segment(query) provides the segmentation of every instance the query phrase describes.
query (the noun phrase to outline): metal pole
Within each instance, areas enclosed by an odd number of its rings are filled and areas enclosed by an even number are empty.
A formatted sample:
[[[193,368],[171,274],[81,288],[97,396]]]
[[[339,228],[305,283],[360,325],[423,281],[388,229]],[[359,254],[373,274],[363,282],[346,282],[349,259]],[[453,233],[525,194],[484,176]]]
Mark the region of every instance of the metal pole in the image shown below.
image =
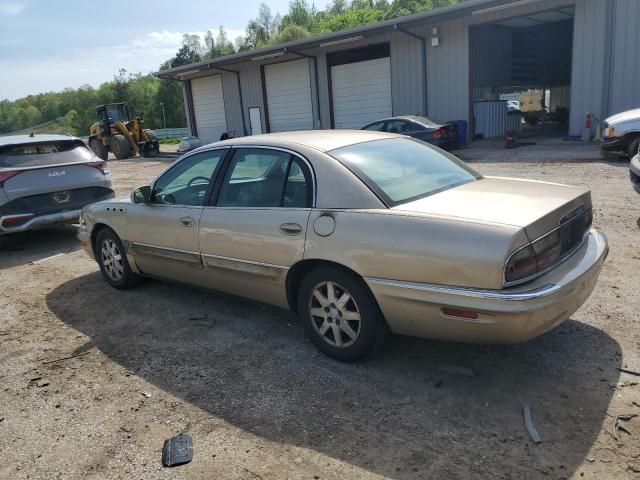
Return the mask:
[[[163,102],[160,102],[160,105],[162,109],[163,119],[163,123],[164,127],[162,128],[166,129],[166,120],[164,104]]]

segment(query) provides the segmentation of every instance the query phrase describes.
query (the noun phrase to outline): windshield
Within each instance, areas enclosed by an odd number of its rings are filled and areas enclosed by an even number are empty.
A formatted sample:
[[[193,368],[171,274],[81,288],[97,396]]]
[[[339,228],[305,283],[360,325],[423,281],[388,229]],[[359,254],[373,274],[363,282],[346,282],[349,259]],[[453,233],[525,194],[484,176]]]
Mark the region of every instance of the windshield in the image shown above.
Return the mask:
[[[36,167],[72,163],[95,161],[93,153],[79,141],[61,141],[63,142],[40,143],[11,145],[0,148],[0,168],[15,168]]]
[[[455,157],[424,142],[409,138],[390,138],[351,145],[333,150],[331,154],[353,172],[366,184],[389,206],[401,204],[479,179],[480,175]]]

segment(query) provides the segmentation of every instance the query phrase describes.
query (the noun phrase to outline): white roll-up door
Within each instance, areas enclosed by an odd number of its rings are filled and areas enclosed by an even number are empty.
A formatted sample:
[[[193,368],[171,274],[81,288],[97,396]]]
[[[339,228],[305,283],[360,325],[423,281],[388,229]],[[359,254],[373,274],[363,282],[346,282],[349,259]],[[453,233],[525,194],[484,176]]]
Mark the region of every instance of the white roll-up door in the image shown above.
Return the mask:
[[[358,129],[374,121],[392,116],[390,57],[382,58],[334,66],[331,69],[333,107],[333,115],[335,128],[354,128]]]
[[[198,137],[200,141],[203,145],[209,143],[219,141],[221,134],[227,131],[223,90],[221,76],[219,75],[204,77],[191,80],[191,88],[193,99],[194,112]]]
[[[274,132],[313,129],[313,117],[309,63],[308,59],[304,59],[265,66],[264,71],[270,132]]]

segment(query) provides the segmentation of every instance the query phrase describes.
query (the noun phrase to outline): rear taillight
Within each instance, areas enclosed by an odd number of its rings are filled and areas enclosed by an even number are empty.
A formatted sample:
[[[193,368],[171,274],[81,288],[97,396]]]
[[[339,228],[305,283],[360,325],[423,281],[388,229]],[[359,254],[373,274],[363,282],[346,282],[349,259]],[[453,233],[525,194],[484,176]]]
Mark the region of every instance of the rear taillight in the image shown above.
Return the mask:
[[[437,139],[439,139],[446,136],[447,134],[447,132],[445,128],[441,127],[432,133],[432,138]]]
[[[21,172],[19,171],[3,171],[5,172],[0,172],[0,187],[2,187],[5,181],[19,174]]]
[[[87,165],[100,170],[103,174],[107,174],[111,172],[110,171],[107,166],[107,162],[103,161],[98,161],[94,162],[90,162],[85,165]]]
[[[25,223],[35,216],[34,214],[18,214],[14,215],[3,216],[0,220],[0,226],[7,228],[19,226]]]
[[[531,244],[517,251],[508,259],[505,269],[505,282],[509,283],[524,279],[547,270],[553,267],[582,244],[582,241],[588,233],[592,223],[593,217],[592,210],[580,207],[563,218],[559,227]]]
[[[509,283],[523,279],[536,274],[538,271],[534,248],[530,244],[512,255],[507,262],[505,269],[505,281]]]

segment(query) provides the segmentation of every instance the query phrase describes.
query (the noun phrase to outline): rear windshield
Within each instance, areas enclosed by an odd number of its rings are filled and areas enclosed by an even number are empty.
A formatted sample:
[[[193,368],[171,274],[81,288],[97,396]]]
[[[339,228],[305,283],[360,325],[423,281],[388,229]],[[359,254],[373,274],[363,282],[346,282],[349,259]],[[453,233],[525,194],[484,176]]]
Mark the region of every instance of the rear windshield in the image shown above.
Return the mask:
[[[24,144],[0,147],[0,168],[17,168],[46,166],[60,164],[84,162],[95,160],[92,152],[81,141],[64,141],[59,142]]]
[[[390,138],[351,145],[333,150],[329,153],[336,158],[359,177],[367,185],[389,206],[393,206],[427,196],[481,178],[479,174],[452,155],[419,140],[408,138]]]

